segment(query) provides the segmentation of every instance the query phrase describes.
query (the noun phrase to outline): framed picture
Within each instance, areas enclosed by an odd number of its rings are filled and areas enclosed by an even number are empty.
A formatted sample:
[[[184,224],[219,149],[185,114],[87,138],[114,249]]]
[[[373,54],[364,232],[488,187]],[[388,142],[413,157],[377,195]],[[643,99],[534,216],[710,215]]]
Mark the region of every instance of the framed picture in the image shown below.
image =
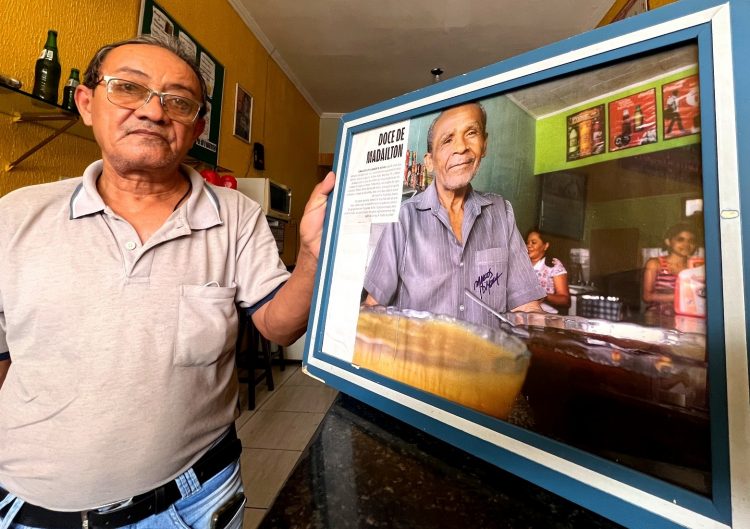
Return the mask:
[[[662,113],[663,121],[664,139],[670,139],[700,133],[700,96],[699,80],[697,75],[690,76],[667,84],[662,86],[662,97],[663,109]]]
[[[750,156],[740,140],[750,136],[750,81],[738,59],[750,53],[750,32],[741,30],[750,16],[748,1],[687,0],[655,10],[342,116],[334,162],[337,184],[329,199],[303,364],[309,374],[446,441],[628,527],[740,529],[750,520],[747,486],[750,481],[750,414],[745,282],[750,243],[740,235],[750,229],[740,212],[750,179]],[[666,300],[617,315],[620,322],[574,315],[515,312],[540,285],[522,236],[539,223],[576,238],[556,237],[548,251],[571,271],[573,250],[587,250],[599,301],[642,300],[642,249],[661,248],[665,231],[680,227],[688,210],[681,198],[702,199],[702,214],[690,203],[692,225],[705,235],[693,253],[705,257],[705,265],[680,284],[680,304]],[[702,93],[701,133],[668,140],[656,133],[662,87],[693,76]],[[608,110],[604,153],[569,159],[566,148],[573,125],[590,124],[593,151],[593,122]]]
[[[567,149],[566,153],[567,161],[571,161],[602,153],[605,151],[605,134],[606,126],[604,112],[604,105],[599,105],[595,107],[575,113],[567,118]]]
[[[250,144],[251,132],[253,101],[252,95],[244,89],[237,82],[236,87],[235,109],[234,118],[234,125],[233,132],[234,136]]]
[[[645,145],[657,142],[656,99],[656,89],[651,89],[609,102],[609,151],[615,151]]]

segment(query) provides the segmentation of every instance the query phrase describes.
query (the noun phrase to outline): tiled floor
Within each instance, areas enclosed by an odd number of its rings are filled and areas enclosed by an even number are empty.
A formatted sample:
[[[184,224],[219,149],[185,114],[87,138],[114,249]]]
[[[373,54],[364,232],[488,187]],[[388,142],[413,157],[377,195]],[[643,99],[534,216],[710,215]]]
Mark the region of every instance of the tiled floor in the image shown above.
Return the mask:
[[[269,392],[264,382],[256,386],[256,410],[247,410],[247,386],[242,384],[240,388],[241,414],[236,423],[238,434],[243,446],[241,462],[242,476],[246,495],[248,500],[244,517],[244,529],[254,529],[258,527],[266,511],[270,507],[333,401],[337,392],[303,373],[299,364],[291,364],[282,372],[277,365],[272,369],[276,389]]]

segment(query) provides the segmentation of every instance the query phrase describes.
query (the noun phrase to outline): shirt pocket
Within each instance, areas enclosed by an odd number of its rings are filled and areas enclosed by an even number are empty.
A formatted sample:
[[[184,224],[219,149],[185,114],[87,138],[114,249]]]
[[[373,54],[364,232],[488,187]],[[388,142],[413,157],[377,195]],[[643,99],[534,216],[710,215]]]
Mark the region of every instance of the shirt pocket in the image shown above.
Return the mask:
[[[237,334],[238,318],[235,305],[236,287],[227,287],[192,285],[181,285],[178,313],[177,334],[175,338],[174,364],[178,366],[205,366],[214,363],[222,353],[234,346]]]
[[[473,274],[471,288],[473,293],[498,310],[505,311],[506,293],[506,278],[508,262],[508,256],[506,248],[490,248],[475,252],[474,261],[472,269]]]

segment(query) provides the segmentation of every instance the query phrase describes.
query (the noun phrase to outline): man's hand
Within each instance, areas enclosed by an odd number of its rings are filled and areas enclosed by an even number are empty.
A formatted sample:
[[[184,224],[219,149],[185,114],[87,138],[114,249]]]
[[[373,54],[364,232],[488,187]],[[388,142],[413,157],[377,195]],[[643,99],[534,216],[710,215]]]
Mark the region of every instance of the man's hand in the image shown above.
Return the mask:
[[[318,184],[314,189],[305,207],[304,213],[300,223],[300,243],[301,241],[300,253],[307,252],[317,260],[319,253],[320,246],[328,196],[334,188],[335,176],[333,172],[329,172],[325,179]]]

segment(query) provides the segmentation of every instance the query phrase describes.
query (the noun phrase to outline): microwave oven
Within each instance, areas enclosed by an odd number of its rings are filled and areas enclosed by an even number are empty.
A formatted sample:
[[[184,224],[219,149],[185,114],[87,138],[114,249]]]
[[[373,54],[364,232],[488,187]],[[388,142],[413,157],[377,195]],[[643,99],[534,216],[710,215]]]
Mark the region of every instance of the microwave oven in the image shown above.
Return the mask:
[[[292,193],[291,188],[264,177],[254,177],[250,178],[237,178],[237,189],[244,194],[253,200],[259,203],[265,215],[271,217],[289,222],[291,215],[291,205]]]

